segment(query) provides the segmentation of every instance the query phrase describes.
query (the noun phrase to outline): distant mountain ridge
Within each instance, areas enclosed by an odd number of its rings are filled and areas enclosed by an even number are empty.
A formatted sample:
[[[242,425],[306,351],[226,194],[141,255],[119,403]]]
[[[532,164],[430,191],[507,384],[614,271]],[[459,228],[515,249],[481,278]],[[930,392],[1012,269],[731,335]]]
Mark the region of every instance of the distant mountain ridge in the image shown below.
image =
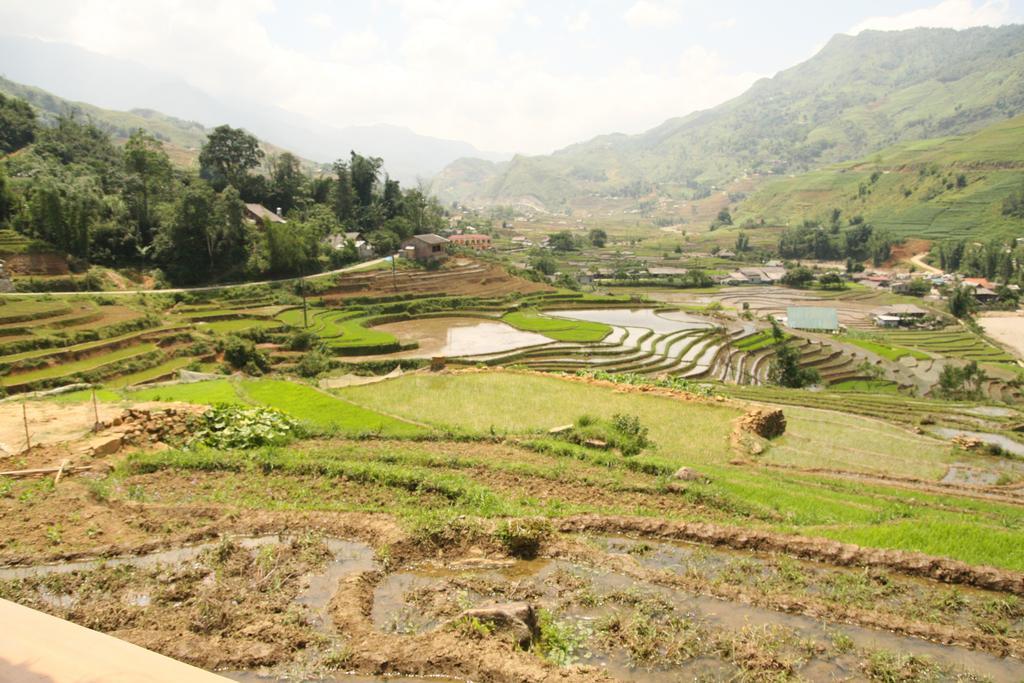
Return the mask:
[[[432,176],[457,158],[472,156],[494,161],[505,159],[508,155],[480,151],[469,143],[420,135],[406,128],[388,125],[333,127],[269,104],[266,99],[248,101],[220,100],[174,76],[128,61],[94,53],[75,46],[20,37],[0,35],[0,75],[17,82],[39,87],[59,97],[120,111],[153,110],[175,119],[198,122],[208,129],[224,123],[246,129],[255,135],[306,158],[323,163],[347,157],[351,150],[386,159],[389,174],[407,185]]]
[[[589,194],[644,194],[651,191],[680,196],[699,194],[746,173],[795,173],[825,164],[855,159],[901,141],[967,133],[1024,111],[1024,26],[1014,25],[995,28],[984,27],[958,31],[947,29],[917,29],[895,32],[866,31],[856,36],[837,35],[812,59],[754,84],[747,92],[714,108],[670,120],[639,135],[608,134],[543,156],[519,156],[500,164],[478,159],[458,159],[434,178],[433,191],[440,197],[484,204],[530,202],[556,209],[573,197]]]

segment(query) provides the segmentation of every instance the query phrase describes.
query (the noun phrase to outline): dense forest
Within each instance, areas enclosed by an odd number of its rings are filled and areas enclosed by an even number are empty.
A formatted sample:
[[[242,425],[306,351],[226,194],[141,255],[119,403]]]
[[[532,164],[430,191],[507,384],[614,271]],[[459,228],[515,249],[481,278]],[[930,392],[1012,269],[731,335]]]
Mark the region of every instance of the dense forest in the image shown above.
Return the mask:
[[[326,237],[350,231],[361,231],[379,254],[391,253],[402,240],[414,234],[437,231],[444,225],[444,209],[419,189],[405,189],[385,174],[382,159],[355,153],[312,175],[304,172],[299,158],[288,152],[267,156],[256,138],[245,131],[224,125],[213,130],[200,151],[198,172],[174,167],[158,140],[139,129],[122,148],[114,144],[109,135],[90,122],[63,116],[52,127],[39,124],[31,107],[22,100],[0,95],[0,228],[8,228],[67,253],[74,269],[81,270],[92,264],[148,267],[172,283],[239,280],[259,276],[283,276],[313,272],[357,260],[354,244],[337,250],[326,245]],[[259,203],[280,212],[288,222],[245,221],[245,203]]]

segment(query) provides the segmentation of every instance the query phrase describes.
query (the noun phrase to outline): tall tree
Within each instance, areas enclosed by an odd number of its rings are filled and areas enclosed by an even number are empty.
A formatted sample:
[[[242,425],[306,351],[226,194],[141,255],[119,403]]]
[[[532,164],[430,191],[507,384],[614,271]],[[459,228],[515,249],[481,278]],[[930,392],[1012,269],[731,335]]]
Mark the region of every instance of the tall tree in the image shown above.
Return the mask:
[[[194,182],[185,188],[174,207],[172,219],[162,227],[157,237],[157,253],[159,260],[165,264],[173,280],[190,281],[201,280],[211,272],[215,264],[216,253],[215,216],[215,196],[206,183]]]
[[[271,210],[280,209],[284,214],[294,208],[306,182],[306,178],[302,172],[299,158],[289,152],[285,152],[270,159],[270,186],[268,200],[271,204]]]
[[[35,139],[36,129],[35,115],[29,104],[24,100],[0,94],[0,154],[6,154],[17,150],[31,143]]]
[[[387,219],[395,218],[402,210],[403,197],[399,182],[388,177],[385,178],[382,201]]]
[[[136,227],[142,244],[146,245],[151,242],[157,223],[155,204],[159,198],[168,194],[172,173],[171,163],[160,142],[140,128],[133,133],[124,147],[124,164],[126,173],[124,193],[127,207]]]
[[[211,132],[199,155],[201,177],[209,181],[216,191],[221,191],[229,184],[233,185],[241,191],[247,186],[247,177],[250,170],[258,167],[264,158],[264,154],[256,138],[242,129],[236,129],[226,125],[220,125]]]
[[[335,215],[342,224],[348,224],[354,217],[355,196],[348,164],[339,159],[334,163],[333,167],[335,178],[333,189],[333,206]]]
[[[378,180],[383,163],[382,159],[375,157],[365,157],[352,151],[349,170],[354,193],[360,207],[365,208],[373,202],[374,188]]]

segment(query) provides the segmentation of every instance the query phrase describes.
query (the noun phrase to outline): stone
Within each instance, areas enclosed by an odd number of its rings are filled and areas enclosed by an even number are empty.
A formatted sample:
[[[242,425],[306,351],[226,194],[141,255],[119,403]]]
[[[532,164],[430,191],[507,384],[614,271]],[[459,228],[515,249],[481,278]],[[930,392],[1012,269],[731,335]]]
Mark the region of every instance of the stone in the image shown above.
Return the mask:
[[[753,433],[763,438],[770,439],[782,435],[786,429],[786,419],[781,409],[757,408],[749,411],[740,418],[739,425],[741,430]]]
[[[684,481],[710,481],[709,478],[693,469],[684,466],[680,468],[672,475],[673,479]]]
[[[458,619],[475,619],[482,623],[489,624],[498,630],[510,633],[522,648],[528,648],[539,635],[539,628],[535,611],[530,603],[522,602],[513,602],[481,607],[465,610]]]

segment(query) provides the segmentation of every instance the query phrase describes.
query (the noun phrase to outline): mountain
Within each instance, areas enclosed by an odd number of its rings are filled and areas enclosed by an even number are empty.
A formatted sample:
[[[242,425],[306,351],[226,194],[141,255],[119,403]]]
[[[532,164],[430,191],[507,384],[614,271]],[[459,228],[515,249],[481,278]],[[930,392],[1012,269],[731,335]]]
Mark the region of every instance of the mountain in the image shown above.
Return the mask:
[[[952,237],[1018,237],[1024,226],[1019,218],[1003,215],[1003,201],[1010,195],[1024,191],[1024,115],[991,125],[971,134],[902,143],[877,152],[864,159],[830,166],[793,177],[773,179],[732,210],[737,224],[775,226],[796,224],[805,219],[823,219],[836,207],[846,216],[861,215],[869,222],[900,237],[912,237],[936,240]]]
[[[101,108],[91,104],[66,100],[37,87],[25,85],[0,77],[0,93],[26,100],[35,110],[38,118],[44,123],[55,122],[58,116],[71,115],[87,119],[118,142],[125,142],[133,131],[140,128],[148,132],[161,141],[172,162],[184,168],[198,163],[199,150],[206,140],[209,130],[200,123],[180,119],[147,109],[138,109],[130,111],[119,111]],[[262,140],[261,146],[268,154],[279,153],[284,149]],[[303,164],[309,171],[319,165],[304,158]]]
[[[698,196],[743,174],[784,174],[804,171],[823,164],[853,159],[898,142],[965,133],[1024,111],[1024,25],[963,30],[919,29],[896,32],[865,31],[856,36],[837,35],[812,59],[753,85],[747,92],[714,108],[670,120],[640,135],[607,134],[544,156],[518,156],[505,163],[457,160],[435,177],[433,189],[441,198],[482,204],[528,202],[559,208],[572,198],[587,194],[641,195],[654,191],[666,196]]]
[[[452,161],[469,155],[495,161],[503,159],[508,155],[482,152],[469,143],[420,135],[406,128],[387,125],[334,127],[269,104],[270,92],[249,100],[220,100],[178,78],[133,62],[94,53],[75,46],[20,37],[0,35],[0,75],[17,82],[32,84],[67,99],[91,103],[106,109],[128,111],[143,109],[162,112],[170,117],[197,122],[208,128],[225,123],[246,129],[262,139],[269,140],[306,158],[325,163],[347,156],[351,150],[386,159],[389,173],[407,185],[435,174]]]

